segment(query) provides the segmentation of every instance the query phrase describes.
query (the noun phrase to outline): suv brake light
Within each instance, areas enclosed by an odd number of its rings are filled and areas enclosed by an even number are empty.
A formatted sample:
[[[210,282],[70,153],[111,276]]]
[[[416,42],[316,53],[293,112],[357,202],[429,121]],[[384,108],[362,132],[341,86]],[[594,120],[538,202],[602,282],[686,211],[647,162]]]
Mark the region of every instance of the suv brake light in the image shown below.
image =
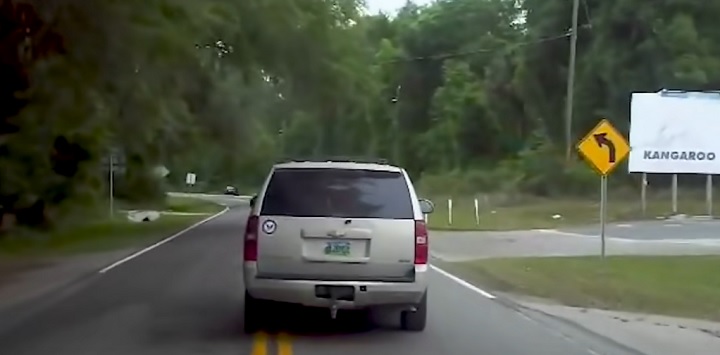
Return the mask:
[[[426,223],[422,220],[415,220],[415,256],[414,263],[417,265],[424,265],[428,263],[429,251],[429,247],[428,232]]]
[[[257,261],[258,253],[258,234],[259,220],[258,216],[252,215],[248,217],[246,225],[244,237],[244,261]]]

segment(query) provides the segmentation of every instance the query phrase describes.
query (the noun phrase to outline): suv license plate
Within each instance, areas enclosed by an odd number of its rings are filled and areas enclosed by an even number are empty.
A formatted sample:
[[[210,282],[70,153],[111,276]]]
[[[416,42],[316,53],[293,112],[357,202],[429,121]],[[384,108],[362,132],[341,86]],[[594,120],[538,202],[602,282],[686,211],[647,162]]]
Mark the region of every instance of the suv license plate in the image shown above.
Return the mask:
[[[334,242],[327,242],[324,251],[325,255],[340,256],[350,256],[351,247],[350,243],[344,241],[338,242],[332,241]]]

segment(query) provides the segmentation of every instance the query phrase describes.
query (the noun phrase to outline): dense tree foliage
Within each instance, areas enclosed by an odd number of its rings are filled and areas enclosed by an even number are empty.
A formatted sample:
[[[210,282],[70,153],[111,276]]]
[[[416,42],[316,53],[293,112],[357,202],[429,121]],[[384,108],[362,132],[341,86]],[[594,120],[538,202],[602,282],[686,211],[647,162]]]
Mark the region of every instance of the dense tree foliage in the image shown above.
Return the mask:
[[[173,0],[82,1],[78,0],[0,0],[0,225],[48,223],[79,206],[103,198],[108,172],[101,162],[112,149],[123,152],[128,168],[118,179],[118,193],[126,199],[145,199],[160,195],[166,182],[152,174],[153,166],[166,165],[172,173],[165,180],[179,185],[187,172],[195,172],[202,184],[254,186],[274,160],[287,155],[355,155],[388,157],[409,168],[426,190],[504,190],[543,194],[580,193],[596,181],[586,167],[564,160],[564,116],[572,1],[561,0],[440,0],[426,8],[408,4],[395,16],[365,14],[360,0]],[[630,92],[663,88],[715,88],[720,84],[720,30],[712,21],[720,12],[720,3],[683,0],[581,0],[573,136],[578,137],[604,116],[626,131]]]

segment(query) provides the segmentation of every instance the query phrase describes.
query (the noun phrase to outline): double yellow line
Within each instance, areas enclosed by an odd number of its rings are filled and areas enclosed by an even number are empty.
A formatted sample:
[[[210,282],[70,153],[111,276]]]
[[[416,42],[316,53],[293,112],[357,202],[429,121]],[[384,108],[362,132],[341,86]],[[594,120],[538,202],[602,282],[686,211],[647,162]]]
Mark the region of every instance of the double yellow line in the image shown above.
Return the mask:
[[[260,333],[254,334],[252,344],[251,355],[268,355],[270,346],[270,335],[261,331]],[[281,333],[276,336],[277,340],[277,355],[292,355],[293,353],[290,336],[284,333]]]

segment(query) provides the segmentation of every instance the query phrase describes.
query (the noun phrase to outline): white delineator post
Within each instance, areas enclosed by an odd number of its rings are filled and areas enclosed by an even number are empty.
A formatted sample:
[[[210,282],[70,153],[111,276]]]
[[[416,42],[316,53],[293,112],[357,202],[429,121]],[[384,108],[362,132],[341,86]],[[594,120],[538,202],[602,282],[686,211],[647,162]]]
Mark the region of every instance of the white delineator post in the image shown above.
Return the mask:
[[[476,225],[479,225],[480,220],[479,215],[479,202],[477,198],[475,198],[474,201],[474,211],[475,215]]]
[[[452,199],[448,199],[448,225],[452,225],[453,219],[453,203]]]

